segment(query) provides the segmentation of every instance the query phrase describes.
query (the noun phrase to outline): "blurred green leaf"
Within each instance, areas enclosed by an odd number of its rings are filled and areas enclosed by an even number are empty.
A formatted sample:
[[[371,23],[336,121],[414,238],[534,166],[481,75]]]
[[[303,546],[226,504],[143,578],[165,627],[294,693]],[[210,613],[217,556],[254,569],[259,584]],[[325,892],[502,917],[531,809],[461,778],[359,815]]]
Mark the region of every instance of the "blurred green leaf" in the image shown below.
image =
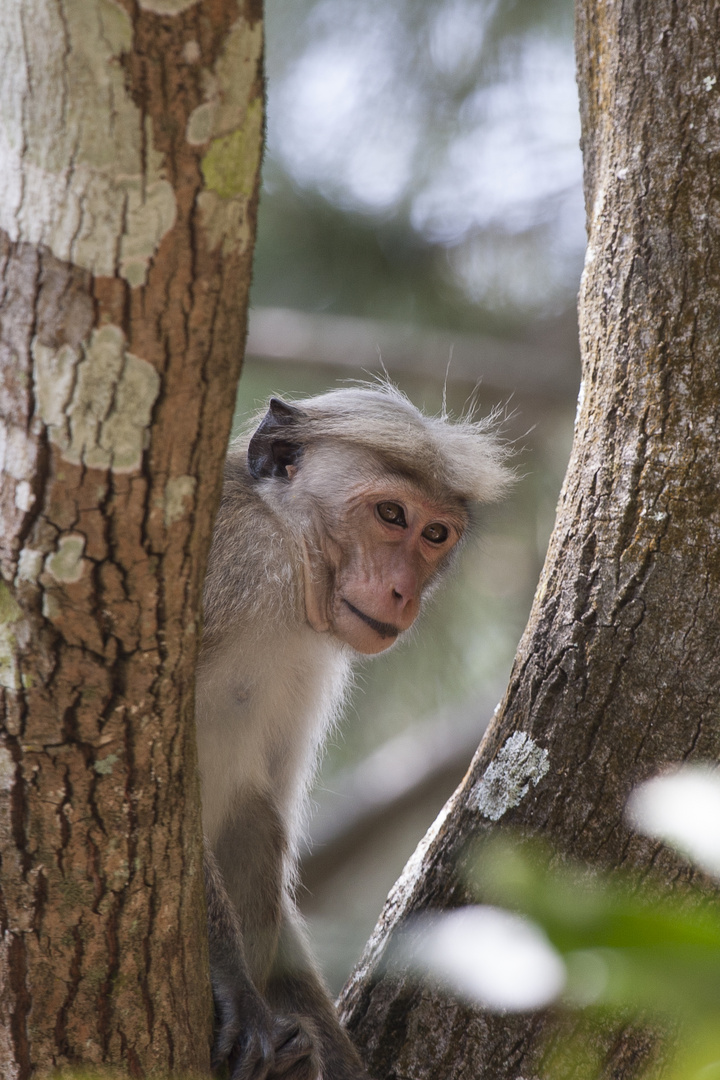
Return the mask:
[[[673,1080],[720,1080],[720,912],[715,901],[694,887],[679,895],[644,877],[624,872],[600,873],[578,863],[562,862],[541,844],[503,836],[479,845],[468,861],[468,881],[477,898],[517,911],[540,925],[563,957],[569,975],[559,1013],[578,1020],[548,1051],[543,1073],[548,1077],[598,1078],[606,1073],[597,1051],[599,1030],[611,1023],[636,1025],[655,1031],[668,1059],[663,1076]],[[650,1075],[653,1065],[637,1075]]]
[[[580,948],[624,948],[686,946],[699,946],[720,951],[720,912],[715,904],[698,891],[681,896],[661,890],[659,886],[626,873],[601,874],[578,863],[553,864],[549,851],[539,844],[502,839],[484,844],[476,854],[470,873],[471,884],[487,899],[522,912],[541,924],[561,953]]]

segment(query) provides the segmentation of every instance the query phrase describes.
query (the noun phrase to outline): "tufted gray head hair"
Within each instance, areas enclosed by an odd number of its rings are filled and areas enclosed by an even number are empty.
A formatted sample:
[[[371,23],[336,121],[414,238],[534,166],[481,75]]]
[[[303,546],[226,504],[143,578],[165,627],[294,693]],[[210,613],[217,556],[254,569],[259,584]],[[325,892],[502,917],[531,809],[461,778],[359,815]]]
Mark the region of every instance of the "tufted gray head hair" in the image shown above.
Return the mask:
[[[334,443],[357,447],[381,458],[384,465],[420,482],[427,488],[450,492],[468,503],[484,503],[498,499],[513,481],[513,472],[505,465],[509,450],[498,438],[494,416],[478,420],[467,418],[453,420],[446,416],[428,416],[418,410],[400,390],[388,381],[338,388],[318,396],[287,403],[272,398],[268,412],[256,417],[251,429],[235,443],[234,450],[248,446],[250,469],[255,478],[265,475],[282,475],[282,465],[300,459],[306,447]],[[272,452],[275,456],[275,466],[265,469]]]

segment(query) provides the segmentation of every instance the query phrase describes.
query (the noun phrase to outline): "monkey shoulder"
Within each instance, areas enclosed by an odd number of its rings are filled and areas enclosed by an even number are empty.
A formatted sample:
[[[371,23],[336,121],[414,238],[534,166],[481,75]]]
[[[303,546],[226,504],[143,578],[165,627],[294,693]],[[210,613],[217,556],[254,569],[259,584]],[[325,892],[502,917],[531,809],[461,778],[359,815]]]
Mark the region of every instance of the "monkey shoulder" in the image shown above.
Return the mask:
[[[234,452],[227,459],[220,507],[217,514],[203,593],[205,652],[213,649],[216,640],[236,635],[239,629],[264,639],[263,627],[283,621],[289,625],[303,623],[302,583],[298,579],[297,568],[299,556],[293,533],[262,497],[238,454]]]

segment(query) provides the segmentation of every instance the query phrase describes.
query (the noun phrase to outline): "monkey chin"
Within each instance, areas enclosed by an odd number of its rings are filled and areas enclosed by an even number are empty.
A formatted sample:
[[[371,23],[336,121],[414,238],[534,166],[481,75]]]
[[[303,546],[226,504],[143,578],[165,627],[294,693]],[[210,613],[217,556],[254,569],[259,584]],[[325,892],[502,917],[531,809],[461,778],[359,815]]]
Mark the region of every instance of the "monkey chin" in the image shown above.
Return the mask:
[[[401,633],[400,629],[391,624],[380,621],[365,613],[343,598],[334,620],[333,631],[336,637],[359,653],[365,655],[374,655],[387,650],[393,646]]]

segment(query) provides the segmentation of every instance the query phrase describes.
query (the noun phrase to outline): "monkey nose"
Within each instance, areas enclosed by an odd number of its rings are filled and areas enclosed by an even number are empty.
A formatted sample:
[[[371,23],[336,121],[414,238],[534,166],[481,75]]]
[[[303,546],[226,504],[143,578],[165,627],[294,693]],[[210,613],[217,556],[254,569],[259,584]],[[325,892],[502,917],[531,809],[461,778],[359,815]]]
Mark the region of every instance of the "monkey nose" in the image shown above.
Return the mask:
[[[387,620],[397,627],[399,631],[404,632],[414,623],[419,611],[419,601],[415,595],[404,595],[397,589],[392,590],[392,607]]]
[[[396,611],[403,613],[417,604],[417,592],[416,583],[408,581],[406,582],[396,580],[391,588],[391,594],[393,606]]]
[[[400,619],[412,621],[417,613],[421,589],[420,578],[414,566],[408,564],[408,558],[403,558],[394,563],[385,577],[384,586],[385,603],[389,604],[393,619]]]

